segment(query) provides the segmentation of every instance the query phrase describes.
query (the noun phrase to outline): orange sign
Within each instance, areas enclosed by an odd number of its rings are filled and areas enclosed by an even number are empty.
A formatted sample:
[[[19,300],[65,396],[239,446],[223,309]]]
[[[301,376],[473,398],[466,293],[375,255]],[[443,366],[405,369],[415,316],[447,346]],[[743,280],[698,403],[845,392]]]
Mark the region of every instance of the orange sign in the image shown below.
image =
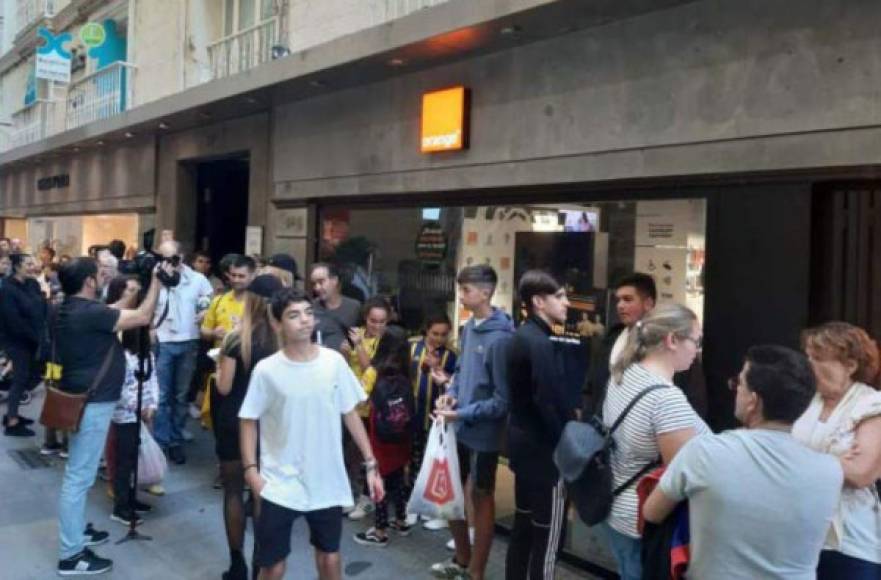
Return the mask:
[[[467,126],[466,122],[467,104],[467,90],[462,86],[433,92],[423,95],[421,145],[421,151],[425,153],[460,150],[467,148]]]

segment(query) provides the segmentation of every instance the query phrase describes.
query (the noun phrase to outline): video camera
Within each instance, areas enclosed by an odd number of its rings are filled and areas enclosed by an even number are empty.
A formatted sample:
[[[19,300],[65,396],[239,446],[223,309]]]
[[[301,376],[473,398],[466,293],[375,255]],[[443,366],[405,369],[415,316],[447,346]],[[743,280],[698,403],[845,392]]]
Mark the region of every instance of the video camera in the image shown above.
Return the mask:
[[[142,287],[145,291],[149,286],[152,274],[157,265],[164,263],[168,263],[175,268],[180,265],[181,260],[179,256],[174,256],[167,258],[148,250],[141,250],[135,255],[134,259],[120,266],[120,272],[124,274],[134,275],[139,278]],[[174,271],[170,274],[163,270],[159,270],[157,277],[165,287],[170,288],[176,287],[180,282],[180,272]]]

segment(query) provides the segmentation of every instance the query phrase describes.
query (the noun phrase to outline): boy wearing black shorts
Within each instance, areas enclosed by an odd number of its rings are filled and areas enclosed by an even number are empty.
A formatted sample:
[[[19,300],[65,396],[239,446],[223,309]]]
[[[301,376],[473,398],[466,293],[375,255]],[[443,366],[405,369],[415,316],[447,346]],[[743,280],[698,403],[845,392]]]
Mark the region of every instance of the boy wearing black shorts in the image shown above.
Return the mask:
[[[342,529],[342,506],[352,504],[353,500],[343,458],[341,429],[344,424],[364,457],[368,483],[374,502],[382,499],[384,490],[367,434],[356,410],[357,404],[367,399],[363,390],[341,354],[310,342],[315,323],[313,307],[304,294],[290,288],[276,294],[271,303],[271,312],[281,331],[283,350],[259,362],[253,372],[248,391],[240,411],[242,459],[246,480],[262,500],[256,530],[257,547],[254,566],[259,567],[261,580],[280,579],[284,577],[293,523],[300,517],[305,517],[310,530],[310,541],[315,549],[317,570],[320,580],[337,580],[341,578],[340,542]],[[257,420],[260,424],[260,459],[257,463]]]

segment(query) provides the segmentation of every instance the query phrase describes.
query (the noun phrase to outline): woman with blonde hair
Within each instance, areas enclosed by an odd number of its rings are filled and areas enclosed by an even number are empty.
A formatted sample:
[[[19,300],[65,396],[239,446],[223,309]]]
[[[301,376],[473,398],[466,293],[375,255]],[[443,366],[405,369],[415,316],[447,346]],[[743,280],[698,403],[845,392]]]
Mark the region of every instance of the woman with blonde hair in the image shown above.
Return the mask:
[[[621,354],[613,367],[602,411],[604,424],[609,428],[632,402],[636,401],[612,436],[614,441],[611,463],[615,495],[610,514],[602,526],[617,562],[622,580],[640,580],[642,575],[640,534],[637,529],[638,500],[635,486],[641,477],[661,463],[668,464],[689,438],[710,431],[688,402],[683,392],[673,384],[673,375],[690,367],[701,347],[702,333],[696,315],[686,307],[676,304],[664,304],[654,309],[633,327]]]
[[[881,364],[878,346],[863,329],[843,322],[831,322],[807,330],[802,334],[803,347],[812,365],[817,381],[817,392],[808,408],[794,425],[793,436],[813,449],[838,456],[844,473],[845,485],[818,565],[818,580],[845,578],[856,580],[881,578],[881,504],[876,483],[881,477],[881,395],[878,391],[879,368]]]
[[[212,419],[216,441],[216,451],[221,467],[221,479],[224,491],[223,511],[231,563],[229,570],[223,574],[224,580],[248,580],[247,566],[242,553],[246,520],[243,496],[244,490],[244,468],[241,461],[238,414],[246,395],[252,371],[259,361],[275,353],[279,348],[277,336],[272,324],[267,301],[283,287],[276,277],[269,275],[259,275],[253,280],[246,291],[243,315],[239,326],[225,337],[218,365],[217,392],[219,396],[212,403]]]

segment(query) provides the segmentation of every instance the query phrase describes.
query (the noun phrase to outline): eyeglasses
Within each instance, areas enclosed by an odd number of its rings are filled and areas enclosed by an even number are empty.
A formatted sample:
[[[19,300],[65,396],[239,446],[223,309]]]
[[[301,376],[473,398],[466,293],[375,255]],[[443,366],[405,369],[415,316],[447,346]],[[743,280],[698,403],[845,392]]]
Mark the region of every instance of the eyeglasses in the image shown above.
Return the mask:
[[[703,343],[703,337],[694,338],[690,336],[686,336],[682,337],[683,340],[687,340],[693,343],[698,350],[702,349]]]
[[[740,384],[740,380],[739,376],[733,376],[728,379],[727,383],[728,387],[731,391],[736,391]]]

